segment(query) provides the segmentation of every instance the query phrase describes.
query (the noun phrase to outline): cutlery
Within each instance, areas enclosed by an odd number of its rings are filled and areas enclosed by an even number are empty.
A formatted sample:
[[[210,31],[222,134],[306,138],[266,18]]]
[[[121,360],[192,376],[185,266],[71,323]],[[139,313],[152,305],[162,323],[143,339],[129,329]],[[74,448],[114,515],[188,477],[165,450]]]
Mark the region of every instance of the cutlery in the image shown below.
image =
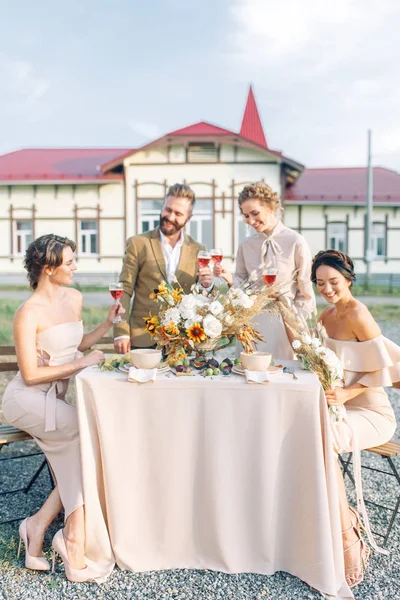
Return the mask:
[[[295,373],[295,371],[293,367],[284,367],[283,371],[285,372],[283,373],[287,373],[292,375],[294,380],[298,380],[298,378]]]

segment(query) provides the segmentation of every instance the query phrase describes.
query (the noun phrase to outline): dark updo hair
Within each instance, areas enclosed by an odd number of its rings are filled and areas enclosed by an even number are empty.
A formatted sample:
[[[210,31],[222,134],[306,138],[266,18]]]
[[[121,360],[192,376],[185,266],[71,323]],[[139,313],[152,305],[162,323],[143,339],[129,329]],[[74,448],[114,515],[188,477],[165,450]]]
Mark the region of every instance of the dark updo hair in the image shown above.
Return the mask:
[[[27,271],[27,275],[31,289],[36,290],[39,278],[42,273],[44,267],[57,267],[63,264],[63,251],[65,247],[70,247],[74,253],[76,248],[76,243],[66,237],[58,236],[54,234],[47,234],[41,236],[30,243],[26,251],[24,261],[24,267]]]
[[[313,259],[311,273],[311,279],[313,283],[316,283],[316,272],[318,268],[323,265],[329,266],[335,269],[351,282],[350,288],[356,279],[354,268],[354,264],[351,258],[345,254],[339,251],[331,249],[319,251]]]

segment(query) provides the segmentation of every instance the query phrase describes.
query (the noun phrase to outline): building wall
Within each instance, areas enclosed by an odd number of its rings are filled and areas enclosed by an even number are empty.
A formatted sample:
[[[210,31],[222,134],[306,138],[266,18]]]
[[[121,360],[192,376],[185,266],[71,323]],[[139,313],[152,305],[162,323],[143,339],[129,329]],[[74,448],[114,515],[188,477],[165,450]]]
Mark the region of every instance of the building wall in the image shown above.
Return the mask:
[[[52,232],[78,240],[78,266],[81,273],[102,274],[118,274],[125,246],[125,238],[135,234],[142,225],[141,213],[142,202],[157,200],[153,218],[158,218],[158,207],[169,185],[184,181],[193,187],[198,198],[194,214],[200,213],[203,207],[212,205],[214,224],[212,238],[208,246],[221,247],[227,259],[233,261],[240,237],[245,234],[237,204],[237,196],[244,184],[258,180],[265,180],[276,192],[281,193],[281,168],[274,157],[267,161],[264,153],[222,145],[219,154],[220,162],[200,163],[187,163],[184,145],[175,145],[171,147],[139,152],[126,159],[124,164],[126,183],[94,184],[0,185],[0,274],[16,274],[22,272],[22,256],[11,255],[11,232],[10,209],[14,220],[35,218],[34,236]],[[356,259],[356,267],[361,273],[366,268],[363,260],[365,239],[364,233],[365,211],[364,207],[344,206],[301,205],[291,202],[285,205],[284,220],[285,224],[301,232],[307,240],[313,254],[327,246],[327,229],[330,223],[345,224],[348,253]],[[400,245],[398,239],[400,228],[400,212],[398,208],[375,205],[373,219],[385,227],[387,257],[374,261],[372,271],[378,273],[400,273]],[[97,221],[100,247],[100,255],[82,256],[80,220]]]

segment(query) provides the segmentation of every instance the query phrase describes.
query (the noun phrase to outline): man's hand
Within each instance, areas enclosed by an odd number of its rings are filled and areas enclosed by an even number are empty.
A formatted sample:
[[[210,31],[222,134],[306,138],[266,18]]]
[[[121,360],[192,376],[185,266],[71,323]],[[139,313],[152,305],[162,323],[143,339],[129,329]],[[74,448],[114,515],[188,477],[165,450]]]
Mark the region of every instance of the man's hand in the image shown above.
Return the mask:
[[[198,274],[198,280],[204,288],[208,288],[212,285],[214,280],[213,275],[210,270],[209,267],[203,267],[199,269]]]
[[[114,347],[117,353],[122,354],[124,354],[130,351],[131,343],[130,344],[130,340],[127,336],[126,338],[121,338],[114,341]]]

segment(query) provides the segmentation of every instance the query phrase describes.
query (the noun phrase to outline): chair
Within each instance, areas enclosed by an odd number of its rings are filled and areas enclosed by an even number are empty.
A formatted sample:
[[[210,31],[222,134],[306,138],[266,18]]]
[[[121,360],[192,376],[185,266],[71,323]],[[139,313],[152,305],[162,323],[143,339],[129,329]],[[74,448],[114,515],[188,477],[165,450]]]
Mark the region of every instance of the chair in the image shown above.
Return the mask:
[[[400,487],[400,475],[393,460],[393,458],[400,455],[400,442],[392,440],[385,444],[372,448],[366,449],[365,452],[370,452],[379,455],[388,465],[390,470],[383,470],[363,465],[362,468],[395,477]],[[392,514],[389,524],[385,533],[383,534],[376,532],[372,532],[376,535],[383,538],[382,544],[384,547],[387,543],[397,515],[400,508],[400,493],[394,506],[385,506],[366,499],[365,502],[382,509],[386,510]],[[343,476],[348,475],[354,486],[355,484],[353,476],[349,470],[349,466],[352,464],[351,459],[351,453],[349,453],[347,459],[345,459],[339,454],[339,458],[343,471]]]

